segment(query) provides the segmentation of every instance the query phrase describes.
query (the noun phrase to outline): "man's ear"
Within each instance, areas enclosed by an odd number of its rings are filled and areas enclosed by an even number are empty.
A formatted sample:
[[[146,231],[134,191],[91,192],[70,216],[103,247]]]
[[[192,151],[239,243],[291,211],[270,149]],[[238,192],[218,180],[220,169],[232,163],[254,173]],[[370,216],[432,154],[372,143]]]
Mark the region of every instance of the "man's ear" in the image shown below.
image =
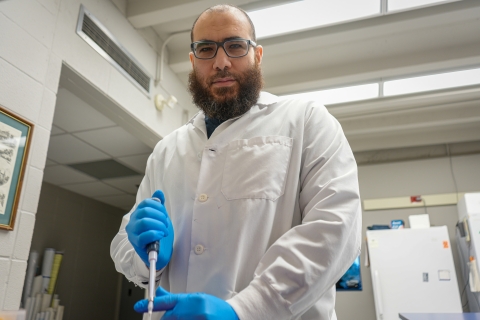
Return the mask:
[[[190,52],[189,55],[190,61],[192,66],[192,70],[194,67],[194,56],[193,52]]]
[[[257,45],[257,47],[255,47],[255,59],[259,66],[261,64],[263,56],[263,47],[261,45]]]

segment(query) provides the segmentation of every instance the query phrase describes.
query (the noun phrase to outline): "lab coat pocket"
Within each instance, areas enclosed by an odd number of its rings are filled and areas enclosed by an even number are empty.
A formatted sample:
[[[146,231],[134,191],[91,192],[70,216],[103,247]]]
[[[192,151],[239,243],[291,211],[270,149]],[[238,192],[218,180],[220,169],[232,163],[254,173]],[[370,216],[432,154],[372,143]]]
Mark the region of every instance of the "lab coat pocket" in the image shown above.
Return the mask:
[[[262,199],[275,200],[284,194],[285,182],[290,160],[293,142],[293,138],[281,136],[268,136],[264,137],[257,137],[246,140],[238,140],[228,143],[222,181],[221,191],[227,200],[244,199]]]

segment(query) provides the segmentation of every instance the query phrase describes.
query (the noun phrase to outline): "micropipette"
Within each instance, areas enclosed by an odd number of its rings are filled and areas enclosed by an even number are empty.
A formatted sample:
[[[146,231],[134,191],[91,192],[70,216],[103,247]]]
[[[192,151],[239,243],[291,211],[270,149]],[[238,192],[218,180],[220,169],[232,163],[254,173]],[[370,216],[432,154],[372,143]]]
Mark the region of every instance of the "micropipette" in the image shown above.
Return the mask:
[[[150,319],[151,319],[153,307],[153,303],[155,295],[155,289],[156,267],[156,263],[158,254],[159,246],[159,241],[156,241],[148,245],[147,250],[150,264],[149,269],[149,276],[148,299],[148,311]]]
[[[160,247],[160,241],[156,241],[151,243],[147,246],[147,250],[149,262],[150,263],[149,270],[149,275],[148,298],[148,309],[149,319],[151,320],[153,308],[153,303],[155,295],[155,290],[156,268],[156,264]],[[161,200],[155,197],[151,199],[156,201],[161,202]]]

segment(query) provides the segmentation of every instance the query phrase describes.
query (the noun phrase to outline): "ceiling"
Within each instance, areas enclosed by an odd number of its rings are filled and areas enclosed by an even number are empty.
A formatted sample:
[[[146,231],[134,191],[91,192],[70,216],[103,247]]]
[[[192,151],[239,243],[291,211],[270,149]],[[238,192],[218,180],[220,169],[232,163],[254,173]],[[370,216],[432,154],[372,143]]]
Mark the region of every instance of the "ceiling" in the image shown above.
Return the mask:
[[[148,156],[153,150],[148,146],[64,87],[60,87],[57,96],[56,106],[47,156],[47,161],[44,173],[44,181],[61,187],[71,191],[100,201],[125,210],[130,210],[135,201],[136,190],[143,177]],[[126,167],[125,171],[115,170],[106,178],[96,178],[94,171],[87,173],[81,172],[76,164],[93,163],[99,166],[95,171],[99,172],[111,171],[112,160]]]
[[[264,59],[262,65],[267,90],[276,94],[284,94],[344,85],[353,83],[373,81],[380,79],[394,78],[443,69],[465,66],[466,61],[453,63],[452,60],[474,58],[471,62],[480,64],[480,44],[478,35],[480,31],[480,3],[475,0],[465,0],[391,14],[385,14],[345,23],[261,39],[256,41],[264,47]],[[128,0],[126,10],[127,19],[139,30],[153,30],[160,40],[158,46],[172,34],[177,34],[170,39],[167,46],[168,56],[165,60],[185,85],[191,68],[188,56],[190,49],[190,29],[196,17],[207,7],[222,1],[192,0],[175,1],[157,0]],[[289,2],[284,0],[234,0],[229,2],[246,10],[251,10]],[[441,68],[433,63],[451,61]]]
[[[359,20],[257,40],[264,48],[263,70],[266,91],[279,95],[376,82],[428,74],[480,67],[480,0],[463,0],[391,14],[384,14]],[[125,122],[93,104],[94,99],[89,100],[69,82],[61,79],[44,177],[45,181],[126,210],[130,209],[135,200],[136,189],[142,178],[147,158],[152,149],[143,142],[141,128],[128,127],[132,122]],[[326,106],[339,121],[355,154],[370,160],[383,151],[382,158],[389,158],[404,149],[412,158],[419,157],[433,146],[453,144],[463,147],[476,140],[474,149],[478,152],[480,136],[480,85],[330,105]],[[185,85],[191,67],[188,57],[190,40],[189,31],[194,20],[206,7],[222,2],[211,0],[111,0],[145,39],[160,53],[162,44],[168,39],[164,61]],[[71,164],[113,160],[136,172],[132,175],[99,179],[72,168]],[[229,3],[240,6],[247,11],[290,2],[286,0],[230,0]]]
[[[384,81],[401,78],[480,67],[480,0],[465,0],[461,1],[444,1],[439,4],[393,13],[385,12],[372,17],[257,40],[264,48],[262,67],[265,80],[265,90],[278,95],[320,90],[331,88]],[[330,112],[339,120],[354,151],[359,152],[480,140],[480,86],[468,87],[394,97],[379,97],[371,100],[332,105],[326,105]],[[191,67],[189,60],[190,29],[195,19],[205,8],[224,1],[204,0],[112,0],[131,23],[159,53],[164,42],[168,40],[164,60],[186,86]],[[284,0],[232,0],[228,2],[248,11],[291,2]]]

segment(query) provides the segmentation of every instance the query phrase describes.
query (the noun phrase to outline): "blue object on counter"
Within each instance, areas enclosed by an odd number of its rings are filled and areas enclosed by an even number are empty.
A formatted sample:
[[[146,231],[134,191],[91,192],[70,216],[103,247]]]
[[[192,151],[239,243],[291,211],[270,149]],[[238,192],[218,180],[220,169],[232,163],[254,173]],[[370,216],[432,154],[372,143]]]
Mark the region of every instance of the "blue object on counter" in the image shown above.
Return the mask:
[[[373,226],[368,226],[367,229],[370,230],[379,230],[390,229],[390,226],[386,225],[371,225]]]
[[[390,225],[391,229],[403,229],[405,226],[405,224],[403,220],[392,220]]]

